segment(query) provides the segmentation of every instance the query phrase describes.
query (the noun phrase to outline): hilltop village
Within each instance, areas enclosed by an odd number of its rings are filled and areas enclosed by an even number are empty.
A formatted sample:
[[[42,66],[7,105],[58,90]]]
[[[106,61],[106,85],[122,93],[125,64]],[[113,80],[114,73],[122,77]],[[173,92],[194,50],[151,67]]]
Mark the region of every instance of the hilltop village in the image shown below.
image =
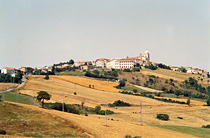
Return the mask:
[[[1,70],[0,77],[0,119],[0,137],[6,134],[16,137],[22,136],[39,137],[67,137],[71,136],[78,137],[106,138],[110,137],[123,138],[132,138],[151,137],[160,138],[164,137],[177,138],[181,138],[199,136],[205,138],[209,137],[210,119],[209,115],[210,111],[210,82],[209,73],[205,70],[189,67],[175,67],[151,61],[151,55],[147,49],[144,53],[134,57],[116,58],[111,59],[105,58],[99,58],[93,61],[82,61],[76,62],[72,59],[66,62],[55,63],[51,66],[33,68],[29,67],[22,67],[18,69],[10,67],[6,67]],[[191,134],[193,128],[196,134]],[[171,130],[165,130],[171,127]]]
[[[161,68],[165,67],[174,71],[178,71],[188,73],[197,74],[201,74],[206,77],[209,77],[209,72],[204,69],[195,68],[191,67],[186,67],[180,66],[182,67],[174,66],[168,66],[161,63],[152,62],[150,59],[150,54],[148,50],[147,50],[142,54],[137,55],[139,56],[134,57],[118,58],[114,58],[110,59],[106,58],[99,58],[94,61],[79,61],[75,62],[72,59],[68,62],[62,62],[58,64],[53,64],[52,66],[38,67],[34,68],[28,67],[22,67],[18,69],[11,67],[4,67],[1,71],[1,73],[6,74],[11,74],[13,77],[19,71],[23,72],[25,74],[32,74],[36,72],[44,73],[51,72],[55,70],[60,71],[71,70],[73,67],[73,70],[88,71],[98,70],[100,71],[104,70],[121,69],[121,70],[126,69],[132,69],[136,67],[147,68],[151,66],[155,67],[156,68]]]

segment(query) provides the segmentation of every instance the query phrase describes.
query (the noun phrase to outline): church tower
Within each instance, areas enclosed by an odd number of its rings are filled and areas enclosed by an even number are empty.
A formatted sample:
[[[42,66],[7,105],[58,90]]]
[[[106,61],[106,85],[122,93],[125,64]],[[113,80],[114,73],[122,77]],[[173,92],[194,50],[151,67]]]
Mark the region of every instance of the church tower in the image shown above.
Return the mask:
[[[146,63],[150,63],[150,55],[148,50],[146,50],[144,54],[144,57],[146,61]]]

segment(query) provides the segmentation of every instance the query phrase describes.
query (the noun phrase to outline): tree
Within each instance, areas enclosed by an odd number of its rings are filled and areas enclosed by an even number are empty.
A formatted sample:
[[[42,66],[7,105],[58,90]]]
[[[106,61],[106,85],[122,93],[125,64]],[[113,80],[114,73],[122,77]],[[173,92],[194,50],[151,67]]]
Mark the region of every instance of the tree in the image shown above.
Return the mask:
[[[44,106],[44,100],[50,100],[51,96],[51,95],[46,92],[46,91],[41,91],[36,94],[38,94],[37,99],[39,101],[41,101],[42,105],[42,109]]]
[[[120,87],[124,87],[125,85],[125,81],[124,80],[120,80],[119,82],[120,84],[119,85]]]
[[[96,114],[97,113],[101,110],[101,106],[96,106],[95,109]]]
[[[97,76],[101,73],[97,70],[94,70],[93,73]]]
[[[205,88],[207,89],[206,90],[210,93],[210,86],[209,86]]]
[[[118,72],[115,70],[111,72],[111,75],[115,77],[118,77]]]
[[[138,67],[141,68],[140,64],[138,63],[137,62],[134,66],[134,67]]]
[[[210,78],[210,75],[208,71],[207,78]]]
[[[44,79],[49,80],[49,78],[48,71]]]
[[[206,103],[207,103],[207,106],[210,106],[210,98],[209,98]]]
[[[181,95],[181,91],[179,90],[177,90],[176,89],[175,94],[178,98],[179,95]]]
[[[74,64],[74,60],[71,59],[69,62],[69,64],[73,64],[72,65]]]
[[[188,98],[187,103],[188,106],[190,106],[190,98]]]
[[[23,74],[19,69],[17,73],[15,76],[15,83],[21,83],[22,78]]]
[[[181,71],[182,72],[186,73],[188,71],[184,68],[182,68]]]
[[[157,66],[155,66],[152,64],[147,67],[152,70],[156,70],[157,68]]]
[[[207,87],[206,88],[207,94],[208,94],[210,98],[210,86],[209,86]]]
[[[139,91],[137,89],[133,89],[133,92],[136,93]]]

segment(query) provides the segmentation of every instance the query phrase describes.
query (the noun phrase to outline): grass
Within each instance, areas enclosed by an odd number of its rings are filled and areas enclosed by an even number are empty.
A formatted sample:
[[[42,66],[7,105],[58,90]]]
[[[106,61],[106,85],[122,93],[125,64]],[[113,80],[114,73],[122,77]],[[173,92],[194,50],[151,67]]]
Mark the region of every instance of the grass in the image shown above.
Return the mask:
[[[122,87],[123,90],[132,91],[133,93],[133,89],[139,90],[138,91],[137,93],[144,92],[148,92],[144,90],[131,85],[129,86]]]
[[[12,83],[14,84],[8,83],[0,83],[0,91],[3,90],[7,89],[11,87],[16,87],[20,84],[14,83],[16,84]]]
[[[75,71],[65,71],[61,72],[55,74],[57,75],[73,75],[84,76],[85,74],[85,72]]]
[[[53,117],[52,115],[38,111],[36,111],[26,108],[12,104],[4,102],[0,102],[0,128],[6,131],[8,135],[13,135],[17,137],[19,136],[36,137],[84,137],[84,136],[81,131],[80,131],[74,126],[69,122],[65,121],[62,119],[58,117]]]
[[[0,94],[2,97],[2,99],[4,95],[4,99],[5,101],[16,102],[26,104],[33,105],[34,104],[33,99],[33,97],[28,95],[22,94],[18,94],[15,92],[9,92],[5,93],[0,93]]]
[[[193,135],[199,137],[206,138],[210,138],[210,129],[206,128],[196,127],[180,126],[168,125],[151,125],[154,126],[165,129],[167,129],[179,132],[188,134]]]

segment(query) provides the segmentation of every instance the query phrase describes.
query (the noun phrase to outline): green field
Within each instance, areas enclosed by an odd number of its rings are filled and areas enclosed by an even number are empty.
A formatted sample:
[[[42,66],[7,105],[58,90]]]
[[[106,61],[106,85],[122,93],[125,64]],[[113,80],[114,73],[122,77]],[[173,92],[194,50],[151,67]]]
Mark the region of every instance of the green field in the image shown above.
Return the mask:
[[[4,96],[4,101],[7,101],[20,103],[32,105],[34,105],[33,97],[27,95],[21,94],[19,94],[15,92],[8,92],[4,93],[1,93],[0,96],[2,96],[2,101]],[[37,103],[34,104],[37,105]]]
[[[203,138],[210,138],[210,128],[193,127],[183,126],[166,125],[165,125],[151,125],[154,126],[165,129],[167,129],[179,132],[188,134]]]
[[[85,72],[75,71],[65,71],[61,72],[55,74],[57,75],[77,75],[81,76],[85,75]]]
[[[129,86],[127,86],[120,88],[123,90],[129,91],[133,92],[133,89],[135,89],[139,91],[136,93],[144,92],[149,92],[142,89],[136,87],[132,85]]]

